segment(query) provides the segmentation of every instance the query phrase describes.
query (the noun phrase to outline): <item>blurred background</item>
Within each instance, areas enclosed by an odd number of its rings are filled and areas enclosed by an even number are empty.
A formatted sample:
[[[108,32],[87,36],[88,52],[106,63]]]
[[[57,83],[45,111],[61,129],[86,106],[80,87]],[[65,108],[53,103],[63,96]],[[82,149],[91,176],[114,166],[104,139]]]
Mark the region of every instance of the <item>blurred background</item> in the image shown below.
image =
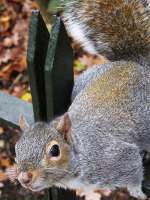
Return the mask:
[[[25,101],[32,102],[32,100],[28,78],[26,58],[28,38],[28,27],[32,8],[33,9],[40,9],[49,27],[51,26],[50,21],[51,23],[50,16],[47,10],[47,0],[39,0],[38,3],[32,0],[0,0],[0,90],[15,96]],[[15,129],[11,127],[5,127],[0,124],[0,199],[5,200],[27,200],[42,199],[45,192],[37,193],[36,194],[26,190],[21,187],[18,182],[13,183],[9,182],[6,172],[7,169],[13,166],[15,154],[14,147],[21,131]],[[75,59],[74,60],[74,70],[75,78],[86,69],[93,65],[105,62],[104,58],[91,55],[88,54],[81,49],[79,44],[75,43],[72,39],[72,46],[74,50]],[[51,2],[57,3],[57,1],[53,1]],[[53,3],[52,6],[56,6]]]

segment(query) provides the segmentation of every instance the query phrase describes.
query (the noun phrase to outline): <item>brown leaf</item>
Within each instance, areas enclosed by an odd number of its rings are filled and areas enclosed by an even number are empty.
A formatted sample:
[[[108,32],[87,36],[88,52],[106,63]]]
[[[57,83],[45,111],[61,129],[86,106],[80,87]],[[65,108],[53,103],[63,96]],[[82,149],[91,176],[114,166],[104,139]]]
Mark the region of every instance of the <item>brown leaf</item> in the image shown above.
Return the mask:
[[[4,134],[4,128],[2,127],[0,127],[0,135]]]
[[[3,182],[7,180],[7,175],[5,173],[1,172],[0,173],[0,182]]]
[[[6,167],[7,168],[11,166],[11,162],[9,158],[2,158],[0,155],[0,166],[2,167]]]

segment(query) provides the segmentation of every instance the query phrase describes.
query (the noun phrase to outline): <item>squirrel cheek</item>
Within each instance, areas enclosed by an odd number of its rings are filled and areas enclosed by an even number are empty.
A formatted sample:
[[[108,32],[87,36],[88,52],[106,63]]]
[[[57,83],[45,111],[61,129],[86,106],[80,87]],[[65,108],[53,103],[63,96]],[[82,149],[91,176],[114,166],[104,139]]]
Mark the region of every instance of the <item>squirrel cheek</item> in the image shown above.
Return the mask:
[[[59,162],[61,160],[61,156],[57,157],[59,158],[55,157],[50,157],[50,156],[46,154],[41,162],[41,165],[46,168],[50,166],[55,167]]]

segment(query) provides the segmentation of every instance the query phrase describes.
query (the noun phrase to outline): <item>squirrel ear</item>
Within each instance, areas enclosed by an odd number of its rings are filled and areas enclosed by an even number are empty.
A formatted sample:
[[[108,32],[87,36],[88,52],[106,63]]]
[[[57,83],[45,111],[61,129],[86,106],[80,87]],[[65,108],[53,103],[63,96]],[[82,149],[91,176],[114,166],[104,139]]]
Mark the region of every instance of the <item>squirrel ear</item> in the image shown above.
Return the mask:
[[[23,131],[28,128],[29,128],[29,125],[26,120],[24,116],[21,114],[19,118],[19,125],[22,131],[23,129]]]
[[[61,133],[63,134],[65,139],[69,142],[70,141],[70,137],[71,133],[70,134],[71,130],[71,121],[68,113],[66,112],[62,117],[58,124],[56,129]]]

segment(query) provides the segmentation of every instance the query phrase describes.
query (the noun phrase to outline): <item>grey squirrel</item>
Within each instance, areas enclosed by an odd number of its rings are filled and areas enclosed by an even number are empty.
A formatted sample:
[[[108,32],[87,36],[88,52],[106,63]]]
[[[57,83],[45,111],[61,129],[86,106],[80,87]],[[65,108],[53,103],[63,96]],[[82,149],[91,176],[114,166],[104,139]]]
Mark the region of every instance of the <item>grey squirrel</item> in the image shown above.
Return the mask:
[[[88,71],[81,75],[75,84],[72,96],[72,103],[68,110],[64,115],[57,118],[48,124],[43,122],[38,122],[29,127],[24,118],[20,118],[20,123],[23,133],[16,145],[16,157],[17,175],[18,179],[23,186],[34,191],[38,191],[45,188],[55,185],[60,187],[81,190],[89,200],[93,198],[87,195],[91,191],[95,195],[94,191],[107,188],[111,190],[120,187],[127,188],[132,196],[142,199],[146,198],[141,189],[141,185],[143,178],[143,169],[141,152],[144,150],[150,152],[150,74],[149,70],[150,60],[150,19],[148,5],[147,1],[137,0],[77,0],[75,1],[70,1],[66,7],[63,18],[70,33],[73,33],[85,47],[93,53],[102,54],[109,58],[111,62],[98,66],[92,70]]]

